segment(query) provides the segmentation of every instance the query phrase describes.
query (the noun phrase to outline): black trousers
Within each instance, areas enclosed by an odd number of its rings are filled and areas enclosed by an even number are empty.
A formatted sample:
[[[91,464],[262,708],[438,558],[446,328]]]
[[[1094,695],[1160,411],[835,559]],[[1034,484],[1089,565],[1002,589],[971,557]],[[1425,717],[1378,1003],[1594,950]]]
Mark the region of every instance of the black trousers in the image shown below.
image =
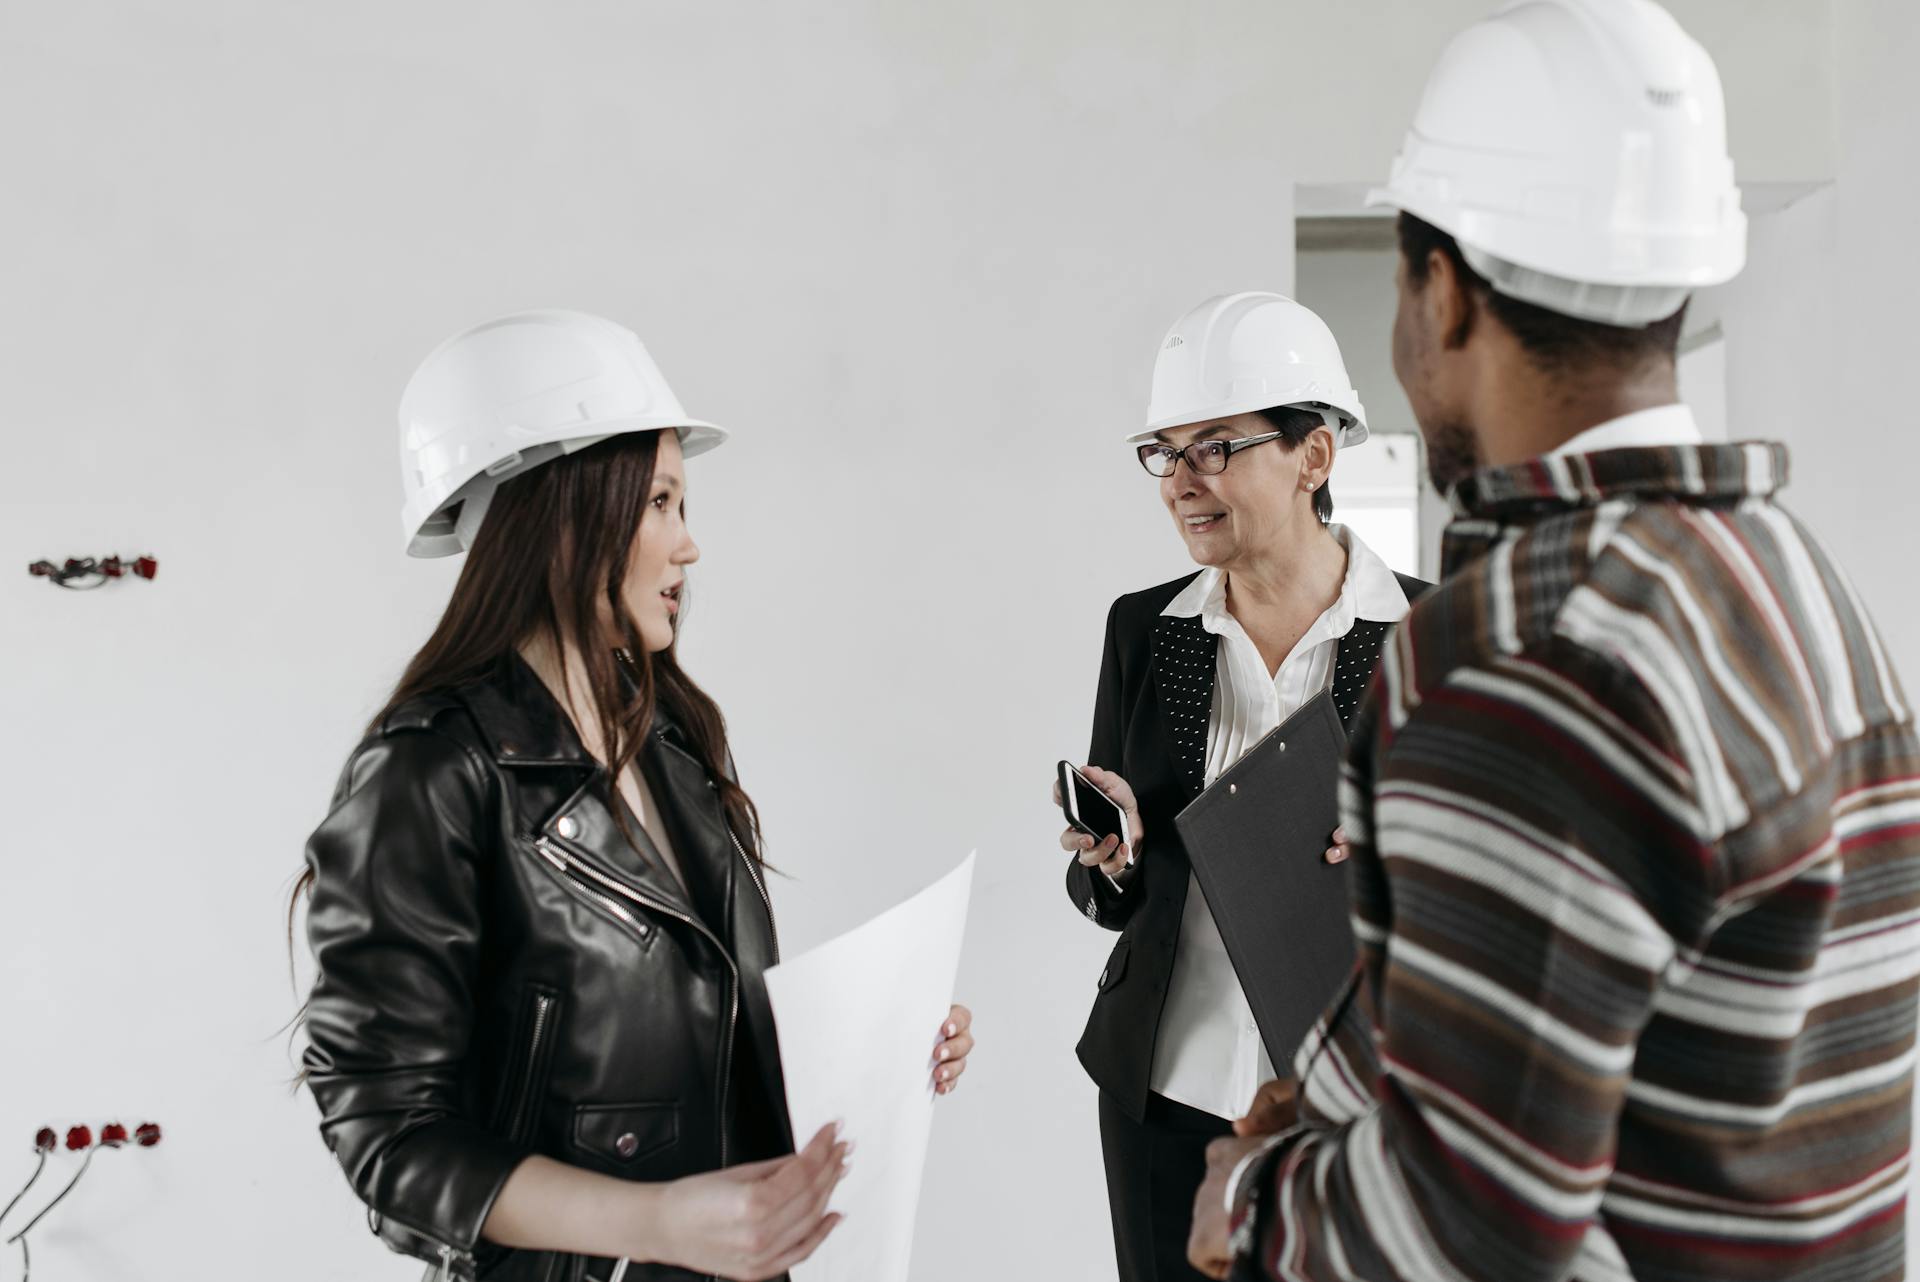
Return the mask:
[[[1119,1282],[1205,1282],[1205,1277],[1187,1263],[1187,1248],[1195,1196],[1206,1174],[1206,1146],[1214,1139],[1231,1134],[1231,1122],[1150,1092],[1143,1121],[1134,1121],[1102,1091],[1099,1103],[1099,1119]]]

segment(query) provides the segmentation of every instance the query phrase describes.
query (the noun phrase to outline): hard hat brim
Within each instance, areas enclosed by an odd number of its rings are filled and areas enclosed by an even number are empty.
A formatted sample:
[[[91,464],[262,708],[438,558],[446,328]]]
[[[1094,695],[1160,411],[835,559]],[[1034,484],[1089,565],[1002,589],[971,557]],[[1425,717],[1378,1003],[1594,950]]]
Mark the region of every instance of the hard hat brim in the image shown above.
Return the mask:
[[[1578,283],[1615,288],[1679,288],[1691,291],[1725,284],[1745,270],[1748,220],[1743,210],[1733,210],[1722,228],[1690,238],[1670,238],[1665,257],[1669,258],[1688,242],[1702,247],[1697,254],[1686,253],[1687,264],[1671,262],[1663,272],[1611,267],[1598,260],[1587,262],[1564,261],[1546,246],[1514,235],[1514,231],[1539,231],[1516,225],[1510,216],[1501,211],[1480,210],[1386,187],[1371,189],[1363,202],[1366,207],[1385,207],[1414,217],[1448,234],[1462,245],[1522,268]]]
[[[578,434],[547,438],[546,444],[559,444],[567,454],[589,448],[615,436],[647,431],[674,430],[680,441],[683,460],[714,450],[728,439],[731,433],[715,424],[679,416],[642,416],[593,422]],[[453,502],[472,477],[467,478],[428,506],[419,495],[404,514],[406,553],[411,556],[428,558],[457,554],[465,549],[447,537],[423,536],[423,528]]]
[[[560,439],[563,449],[570,454],[616,436],[648,431],[674,429],[679,438],[684,459],[712,450],[729,438],[730,432],[714,424],[681,416],[640,416],[621,419],[612,419],[593,422],[577,437]]]
[[[1135,446],[1153,441],[1158,432],[1262,410],[1297,407],[1307,409],[1322,403],[1339,412],[1349,420],[1337,444],[1343,447],[1362,443],[1368,438],[1368,430],[1363,418],[1352,407],[1330,402],[1272,402],[1264,398],[1256,398],[1243,403],[1231,402],[1224,406],[1210,407],[1207,413],[1196,415],[1184,414],[1149,423],[1145,428],[1125,438],[1124,445]]]

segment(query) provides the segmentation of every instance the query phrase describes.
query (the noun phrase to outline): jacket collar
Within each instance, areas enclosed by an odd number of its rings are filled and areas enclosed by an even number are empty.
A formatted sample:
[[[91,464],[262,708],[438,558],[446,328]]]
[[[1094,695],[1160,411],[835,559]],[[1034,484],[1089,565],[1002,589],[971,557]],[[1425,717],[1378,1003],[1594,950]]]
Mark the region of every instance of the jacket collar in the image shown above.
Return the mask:
[[[1788,477],[1788,454],[1784,445],[1767,441],[1721,445],[1682,445],[1612,449],[1591,453],[1539,457],[1506,467],[1483,469],[1457,484],[1449,496],[1457,520],[1447,529],[1444,563],[1449,573],[1485,549],[1508,526],[1529,524],[1549,517],[1614,502],[1677,501],[1694,505],[1725,505],[1748,499],[1766,499],[1785,487]]]
[[[517,652],[504,658],[490,675],[461,692],[497,762],[509,766],[555,766],[594,770],[601,764],[586,750],[571,721],[544,682]],[[686,751],[689,745],[679,725],[666,708],[657,701],[649,733]],[[622,673],[623,684],[631,690],[631,678]]]
[[[598,764],[588,753],[556,699],[524,659],[516,653],[504,657],[490,675],[461,692],[496,760],[503,765],[554,765],[592,769]]]
[[[1605,450],[1597,453],[1539,457],[1507,467],[1483,469],[1458,484],[1451,495],[1455,514],[1465,518],[1503,519],[1516,515],[1540,515],[1563,509],[1593,506],[1613,499],[1672,499],[1710,503],[1773,495],[1787,483],[1788,455],[1784,445],[1764,441],[1725,445],[1647,447]]]

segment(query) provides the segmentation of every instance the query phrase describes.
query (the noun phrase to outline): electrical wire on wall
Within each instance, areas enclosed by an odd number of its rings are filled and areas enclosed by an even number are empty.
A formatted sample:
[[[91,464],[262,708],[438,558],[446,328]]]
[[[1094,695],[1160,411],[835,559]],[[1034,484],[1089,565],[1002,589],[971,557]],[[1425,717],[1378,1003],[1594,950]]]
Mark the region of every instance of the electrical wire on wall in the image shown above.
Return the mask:
[[[28,567],[30,575],[47,578],[57,586],[73,590],[91,590],[129,575],[150,580],[157,575],[157,560],[149,555],[136,558],[131,563],[125,562],[117,555],[102,558],[68,558],[60,566],[44,560],[34,562]]]

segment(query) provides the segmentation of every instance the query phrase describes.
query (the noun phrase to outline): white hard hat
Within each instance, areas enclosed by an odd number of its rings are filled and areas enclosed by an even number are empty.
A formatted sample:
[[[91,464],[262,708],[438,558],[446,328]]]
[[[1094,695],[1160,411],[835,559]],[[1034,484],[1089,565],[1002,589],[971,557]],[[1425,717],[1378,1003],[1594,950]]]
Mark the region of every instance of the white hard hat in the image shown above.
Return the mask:
[[[1453,235],[1468,263],[1502,293],[1564,314],[1616,326],[1641,326],[1674,314],[1692,289],[1728,281],[1745,265],[1746,221],[1727,148],[1723,90],[1711,56],[1654,0],[1515,0],[1457,36],[1439,58],[1385,189],[1371,193],[1367,203],[1394,206]]]
[[[636,334],[605,318],[573,311],[545,310],[513,314],[470,328],[443,343],[421,362],[402,395],[399,414],[404,500],[403,524],[408,554],[423,557],[451,555],[470,546],[496,486],[559,455],[579,451],[617,434],[674,428],[688,458],[720,444],[728,434],[714,425],[689,418]]]
[[[1180,318],[1163,339],[1156,359],[1146,428],[1126,438],[1129,445],[1146,442],[1161,430],[1257,410],[1294,406],[1320,411],[1340,445],[1355,445],[1367,439],[1364,407],[1351,383],[1330,328],[1311,310],[1277,293],[1244,292],[1207,299]]]

